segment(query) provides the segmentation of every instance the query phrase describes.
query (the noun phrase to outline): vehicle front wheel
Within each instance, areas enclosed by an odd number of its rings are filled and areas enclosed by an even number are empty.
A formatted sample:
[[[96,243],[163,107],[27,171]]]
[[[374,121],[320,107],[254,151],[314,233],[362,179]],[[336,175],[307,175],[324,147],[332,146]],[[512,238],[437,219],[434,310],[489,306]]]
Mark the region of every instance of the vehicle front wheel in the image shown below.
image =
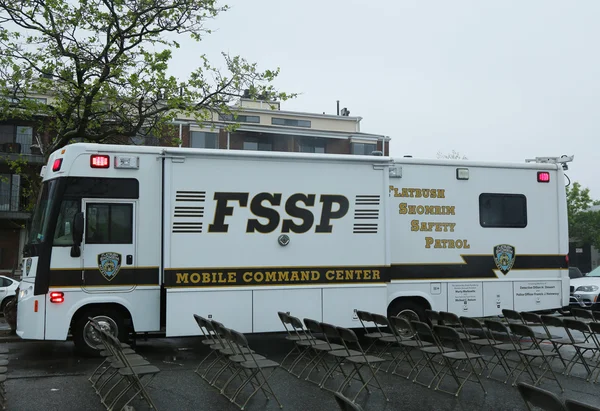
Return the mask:
[[[124,341],[127,335],[122,315],[115,310],[99,309],[92,309],[84,312],[77,317],[73,325],[72,335],[75,347],[78,352],[87,356],[98,356],[103,347],[99,333],[93,328],[89,320],[90,317],[97,321],[103,329],[109,332],[121,341]]]

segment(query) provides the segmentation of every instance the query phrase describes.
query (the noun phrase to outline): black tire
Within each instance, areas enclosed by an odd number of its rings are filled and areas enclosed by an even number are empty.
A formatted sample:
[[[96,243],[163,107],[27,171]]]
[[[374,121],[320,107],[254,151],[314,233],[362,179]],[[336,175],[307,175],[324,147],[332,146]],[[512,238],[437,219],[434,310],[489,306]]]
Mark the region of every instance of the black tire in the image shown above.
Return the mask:
[[[5,316],[5,311],[7,306],[9,302],[14,302],[14,301],[16,297],[14,296],[10,296],[8,297],[7,297],[3,300],[1,306],[0,304],[0,309]]]
[[[74,320],[72,328],[72,336],[76,351],[85,356],[98,357],[100,350],[95,347],[102,345],[99,340],[94,341],[93,337],[86,338],[86,332],[89,331],[89,317],[97,319],[103,325],[110,325],[114,335],[122,342],[126,340],[127,336],[127,331],[125,325],[125,319],[119,311],[111,308],[105,308],[99,307],[87,309],[83,312]],[[97,341],[97,345],[93,344]]]
[[[421,304],[411,299],[399,299],[390,305],[388,309],[388,316],[396,316],[399,314],[406,314],[410,315],[413,313],[417,315],[419,320],[425,322],[426,318],[425,310],[426,308],[424,304]]]

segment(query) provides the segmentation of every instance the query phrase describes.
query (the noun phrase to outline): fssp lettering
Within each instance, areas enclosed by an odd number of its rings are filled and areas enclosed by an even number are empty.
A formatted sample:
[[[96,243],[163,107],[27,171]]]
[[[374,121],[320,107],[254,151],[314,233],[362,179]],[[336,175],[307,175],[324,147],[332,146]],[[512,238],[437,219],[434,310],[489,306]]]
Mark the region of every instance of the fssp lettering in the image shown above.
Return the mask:
[[[250,211],[256,218],[248,219],[246,226],[246,233],[270,233],[276,230],[281,224],[281,233],[306,233],[312,228],[315,222],[315,213],[309,209],[315,207],[317,195],[297,193],[292,195],[283,203],[282,194],[262,192],[257,194],[250,199],[249,193],[229,192],[216,192],[213,197],[216,203],[213,223],[208,226],[208,233],[228,233],[229,225],[225,223],[226,218],[234,214],[234,202],[238,203],[240,207],[250,207]],[[349,211],[349,200],[343,195],[326,194],[318,196],[321,206],[319,223],[315,228],[315,233],[331,233],[333,229],[332,221],[343,218]],[[284,218],[276,208],[283,206],[283,215],[292,218]]]

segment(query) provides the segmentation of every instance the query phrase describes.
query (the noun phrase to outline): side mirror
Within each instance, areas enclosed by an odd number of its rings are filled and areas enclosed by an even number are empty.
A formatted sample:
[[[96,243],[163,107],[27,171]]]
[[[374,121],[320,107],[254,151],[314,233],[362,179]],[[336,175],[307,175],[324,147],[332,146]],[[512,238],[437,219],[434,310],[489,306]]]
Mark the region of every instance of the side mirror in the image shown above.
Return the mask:
[[[84,219],[82,211],[75,214],[73,222],[73,239],[74,243],[71,249],[71,257],[78,257],[81,255],[80,246],[83,238],[84,226]]]

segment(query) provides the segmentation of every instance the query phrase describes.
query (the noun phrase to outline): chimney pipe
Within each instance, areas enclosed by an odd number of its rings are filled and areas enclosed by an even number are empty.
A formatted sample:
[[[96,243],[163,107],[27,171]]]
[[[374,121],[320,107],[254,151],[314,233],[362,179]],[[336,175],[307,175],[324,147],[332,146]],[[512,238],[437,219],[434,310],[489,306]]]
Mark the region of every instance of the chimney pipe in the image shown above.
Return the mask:
[[[338,99],[337,101],[337,114],[339,117],[340,113],[340,106],[339,102],[340,103]]]

